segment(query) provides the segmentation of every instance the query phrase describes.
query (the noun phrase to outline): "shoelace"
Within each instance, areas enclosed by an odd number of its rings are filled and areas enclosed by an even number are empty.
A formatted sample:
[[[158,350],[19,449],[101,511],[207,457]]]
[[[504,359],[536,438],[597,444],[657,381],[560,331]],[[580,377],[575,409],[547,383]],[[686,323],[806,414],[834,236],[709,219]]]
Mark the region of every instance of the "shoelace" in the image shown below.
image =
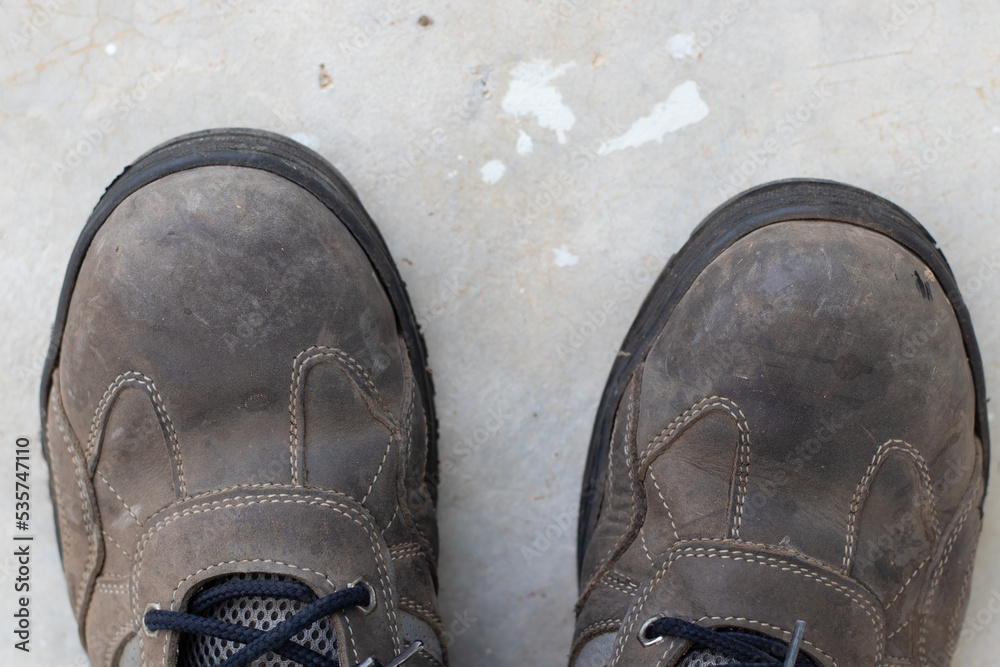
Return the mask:
[[[725,667],[815,667],[813,661],[799,652],[805,625],[801,620],[797,622],[789,645],[777,640],[753,634],[736,631],[710,629],[678,618],[664,617],[647,622],[640,632],[640,639],[648,645],[668,636],[691,641],[694,649],[704,649],[717,652],[737,661]]]
[[[164,630],[203,635],[244,644],[243,648],[221,663],[218,667],[245,667],[270,652],[306,667],[338,667],[331,659],[293,641],[292,638],[322,618],[353,607],[366,608],[371,602],[369,589],[365,586],[353,586],[319,598],[307,585],[297,582],[270,580],[232,580],[202,591],[190,601],[187,612],[152,609],[146,612],[143,620],[148,631]],[[299,601],[307,604],[295,614],[266,631],[218,620],[201,615],[214,605],[231,599],[243,597],[264,597]],[[422,646],[422,642],[416,641],[385,667],[397,667],[415,654]],[[383,667],[375,658],[369,658],[355,667]]]

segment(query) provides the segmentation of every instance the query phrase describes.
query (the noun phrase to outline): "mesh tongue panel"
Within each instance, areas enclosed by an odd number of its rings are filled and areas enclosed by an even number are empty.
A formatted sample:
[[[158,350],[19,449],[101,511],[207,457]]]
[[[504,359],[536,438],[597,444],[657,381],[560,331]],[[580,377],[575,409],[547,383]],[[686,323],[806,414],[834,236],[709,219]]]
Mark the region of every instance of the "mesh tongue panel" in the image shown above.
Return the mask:
[[[213,606],[205,615],[225,622],[242,625],[266,631],[288,618],[304,607],[305,603],[298,601],[256,597],[247,597],[224,601]],[[181,641],[178,667],[215,667],[238,651],[243,645],[231,641],[196,635],[184,635]],[[327,616],[292,638],[295,642],[332,659],[335,664],[338,660],[335,629]],[[252,662],[252,667],[300,667],[295,663],[281,658],[274,654],[268,654]],[[233,580],[258,580],[262,579],[288,581],[293,579],[276,575],[254,573],[235,575],[217,580],[213,584],[222,583]]]
[[[734,661],[721,654],[709,651],[698,651],[689,652],[679,667],[715,667],[736,664]]]

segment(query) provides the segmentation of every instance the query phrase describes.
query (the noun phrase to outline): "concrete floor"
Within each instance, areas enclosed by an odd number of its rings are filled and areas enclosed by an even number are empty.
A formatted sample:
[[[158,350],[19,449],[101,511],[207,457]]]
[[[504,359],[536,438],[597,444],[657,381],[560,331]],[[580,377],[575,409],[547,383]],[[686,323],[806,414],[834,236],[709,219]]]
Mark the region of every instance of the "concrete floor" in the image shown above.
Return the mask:
[[[564,665],[573,619],[575,516],[581,472],[595,408],[614,354],[656,272],[702,217],[736,190],[780,177],[809,176],[847,181],[893,199],[922,221],[942,245],[965,292],[978,331],[991,394],[1000,393],[1000,286],[995,265],[1000,248],[997,220],[1000,165],[1000,16],[992,2],[740,0],[511,0],[499,3],[400,0],[350,1],[4,0],[0,13],[0,283],[1,359],[0,445],[10,449],[19,434],[38,442],[37,385],[65,263],[88,213],[112,178],[139,153],[180,133],[216,126],[258,126],[292,135],[325,155],[351,180],[386,237],[407,282],[427,338],[438,391],[445,475],[440,502],[442,614],[448,624],[462,615],[470,625],[450,646],[455,666]],[[33,458],[35,534],[33,650],[27,657],[11,648],[13,549],[0,547],[0,664],[85,666],[58,564],[42,459]],[[956,665],[996,665],[1000,632],[992,623],[1000,593],[1000,493],[990,493],[969,614],[977,629],[962,640]],[[0,476],[10,481],[14,458],[0,457]],[[14,522],[3,520],[5,546]]]

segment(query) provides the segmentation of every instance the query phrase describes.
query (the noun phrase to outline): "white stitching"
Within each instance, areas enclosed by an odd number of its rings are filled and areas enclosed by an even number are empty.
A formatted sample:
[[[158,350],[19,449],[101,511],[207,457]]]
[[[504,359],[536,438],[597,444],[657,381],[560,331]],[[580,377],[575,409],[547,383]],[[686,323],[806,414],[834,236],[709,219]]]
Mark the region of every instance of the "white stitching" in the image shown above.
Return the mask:
[[[423,556],[423,548],[417,543],[410,542],[389,548],[390,556],[392,560],[397,560],[412,556]]]
[[[399,512],[399,504],[397,501],[396,507],[394,513],[387,523],[385,527],[382,532],[383,538],[393,522],[396,518]]]
[[[404,371],[408,371],[406,375],[404,402],[408,407],[401,427],[397,426],[400,433],[397,443],[396,501],[393,514],[382,530],[383,538],[387,533],[393,522],[399,517],[410,536],[421,545],[423,554],[432,569],[436,566],[436,558],[430,537],[419,521],[413,515],[410,505],[411,494],[407,491],[408,469],[407,463],[411,452],[412,444],[411,436],[413,413],[416,403],[416,393],[407,356],[404,354]],[[429,490],[425,481],[422,481],[415,491],[425,493],[429,498]],[[423,433],[425,446],[428,435],[426,419],[423,424]]]
[[[730,399],[716,395],[702,399],[687,409],[673,420],[656,435],[645,448],[642,456],[644,465],[648,463],[655,449],[666,442],[680,429],[702,413],[716,407],[739,409],[735,402]],[[735,417],[734,413],[729,413]]]
[[[108,531],[102,529],[102,533],[104,537],[111,541],[125,556],[128,561],[132,562],[132,557],[120,543],[112,537]]]
[[[341,349],[315,345],[308,348],[299,353],[293,361],[292,378],[290,389],[289,411],[290,415],[290,432],[289,439],[292,482],[294,486],[300,485],[298,470],[299,465],[298,456],[299,433],[297,414],[299,410],[298,392],[302,381],[302,369],[309,360],[329,358],[342,362],[351,376],[351,371],[362,379],[364,385],[369,389],[371,397],[385,414],[394,428],[399,426],[386,406],[379,392],[364,367],[348,354]]]
[[[637,389],[634,383],[633,388],[629,395],[626,413],[626,431],[624,437],[624,448],[625,462],[629,475],[630,480],[634,483],[631,458],[629,450],[633,421],[633,415],[634,399]],[[616,551],[627,534],[629,528],[626,527],[625,533],[614,542],[608,552],[599,562],[599,571],[604,568],[610,558]],[[614,491],[611,481],[612,466],[609,470],[609,484],[607,492],[611,504]],[[609,465],[613,464],[614,440],[608,448],[611,461]],[[634,509],[636,502],[634,489],[631,494],[632,498],[631,502]],[[631,382],[636,383],[635,378]]]
[[[706,620],[723,621],[738,621],[767,628],[771,630],[779,632],[791,639],[792,633],[787,630],[780,627],[756,620],[742,617],[728,617],[704,616],[696,622],[700,623]],[[837,667],[837,662],[833,657],[809,641],[804,639],[802,643],[832,662],[833,666]]]
[[[644,533],[644,524],[639,530],[640,544],[643,551],[651,566],[654,564],[654,560],[652,556],[649,551],[645,538]]]
[[[423,614],[436,624],[439,626],[442,625],[442,620],[435,611],[409,598],[400,595],[399,600],[400,608],[405,610],[408,609]]]
[[[393,515],[385,525],[381,532],[384,540],[389,529],[399,512],[402,501],[399,496],[399,488],[406,492],[408,467],[407,463],[411,454],[412,442],[412,420],[415,401],[415,394],[412,381],[408,381],[406,392],[408,399],[408,406],[402,426],[398,442],[397,453],[398,464],[397,469],[397,482],[396,501]],[[376,476],[376,481],[388,454],[391,444],[391,439]],[[365,497],[374,489],[375,480],[374,479]],[[409,502],[408,496],[404,502]]]
[[[958,604],[953,614],[947,647],[947,651],[949,655],[953,654],[958,640],[959,632],[959,628],[961,624],[961,612],[965,607],[966,597],[969,591],[973,569],[975,562],[975,558],[969,558],[969,564],[960,591],[958,599]],[[971,553],[976,554],[981,533],[976,538],[976,544]]]
[[[972,493],[957,526],[949,538],[942,556],[942,560],[937,564],[927,591],[922,610],[925,614],[932,607],[931,602],[935,595],[941,578],[952,553],[955,544],[964,527],[971,509],[976,502],[981,484],[983,478],[977,477]],[[926,632],[920,632],[918,643],[919,662],[926,665]]]
[[[331,588],[335,588],[336,584],[332,581],[326,573],[284,562],[271,559],[238,559],[236,560],[224,561],[202,568],[180,580],[173,590],[171,596],[171,608],[175,608],[177,601],[177,593],[185,583],[201,574],[226,565],[237,564],[250,564],[265,563],[272,564],[322,576],[326,582]]]
[[[52,465],[50,470],[51,484],[55,494],[56,521],[58,530],[62,540],[66,540],[70,534],[66,524],[67,519],[66,515],[67,511],[62,493],[62,484],[59,483],[56,472],[58,466]],[[54,442],[51,431],[51,419],[47,419],[45,424],[46,434],[46,439],[50,444]],[[53,396],[50,400],[50,406],[49,410],[50,414],[55,414],[57,409]],[[65,550],[68,545],[64,544],[60,546]]]
[[[364,504],[371,493],[381,473],[390,453],[395,437],[390,431],[387,445],[382,459],[374,476],[366,492],[360,502]]]
[[[111,594],[128,594],[129,588],[128,583],[116,584],[105,582],[101,582],[97,584],[96,589]]]
[[[289,454],[291,482],[293,486],[299,486],[298,471],[298,448],[297,395],[297,386],[299,381],[298,366],[299,360],[298,357],[293,361],[292,381],[290,387],[289,411],[290,415]]]
[[[910,624],[913,619],[912,614],[905,622],[890,633],[886,637],[887,641],[892,638],[900,632]]]
[[[631,598],[638,592],[638,586],[633,584],[632,587],[628,584],[632,582],[623,582],[614,577],[614,573],[609,573],[601,579],[606,586],[624,594]]]
[[[88,460],[92,457],[93,451],[93,447],[96,441],[98,426],[101,417],[106,406],[111,399],[115,392],[125,380],[127,373],[122,373],[116,377],[114,381],[109,386],[103,395],[97,407],[93,416],[86,452]]]
[[[860,606],[869,617],[876,632],[876,644],[880,648],[875,658],[875,665],[880,664],[884,630],[880,626],[877,619],[877,611],[872,604],[860,596],[853,593],[848,587],[836,583],[827,577],[802,568],[782,559],[767,557],[739,550],[696,547],[690,547],[671,553],[665,564],[657,572],[654,578],[647,583],[637,607],[633,604],[634,611],[630,613],[630,620],[627,632],[620,635],[611,665],[618,664],[624,653],[626,639],[631,636],[654,587],[662,580],[673,563],[683,558],[717,558],[759,564],[814,580],[840,593]]]
[[[904,592],[906,588],[912,581],[923,567],[924,567],[930,562],[932,557],[931,556],[916,567],[891,600],[883,607],[887,612]]]
[[[595,630],[606,630],[613,631],[618,629],[622,623],[622,619],[607,619],[609,620],[599,621],[594,623],[584,628],[579,632],[579,636],[582,638],[589,633]]]
[[[123,505],[127,511],[135,521],[137,525],[142,526],[142,522],[140,520],[123,498],[114,488],[104,475],[97,470],[96,473]]]
[[[227,487],[205,491],[185,498],[176,500],[157,512],[162,512],[172,506],[198,500],[207,497],[244,489],[271,488],[276,488],[292,490],[298,490],[298,487],[293,487],[289,485],[281,483],[255,483],[251,484],[239,484]]]
[[[692,422],[700,415],[714,408],[720,408],[732,417],[736,423],[740,434],[740,445],[738,449],[739,483],[736,495],[736,508],[730,530],[732,539],[739,539],[739,529],[742,523],[743,508],[749,477],[750,453],[750,430],[748,422],[740,407],[730,399],[717,396],[713,396],[701,400],[677,418],[657,436],[651,442],[641,460],[641,471],[647,471],[657,447],[651,443],[665,444],[685,425]],[[599,562],[594,574],[578,600],[577,608],[584,604],[593,586],[610,563],[613,556],[627,546],[625,541],[632,526],[630,521],[625,532]],[[631,427],[632,398],[630,394],[628,426]],[[609,455],[613,452],[614,436],[613,432]],[[636,495],[633,489],[632,504],[635,509]],[[609,467],[609,495],[612,487]],[[632,382],[641,384],[641,378],[634,378]],[[626,444],[630,439],[629,432],[626,432]],[[628,460],[630,476],[632,461]],[[636,383],[634,392],[639,390]]]
[[[637,592],[639,588],[639,584],[627,576],[619,572],[613,570],[606,575],[613,579],[633,592]]]
[[[743,512],[749,480],[751,457],[751,432],[747,418],[738,404],[730,398],[714,395],[703,399],[686,410],[660,431],[645,448],[642,460],[643,467],[648,467],[655,457],[657,449],[664,445],[683,428],[705,413],[719,409],[729,414],[736,423],[740,436],[740,444],[738,452],[738,484],[736,492],[736,506],[730,529],[730,537],[738,540],[742,522]]]
[[[908,454],[910,462],[916,465],[921,482],[921,493],[922,501],[925,493],[929,499],[930,511],[929,519],[936,538],[940,536],[934,492],[926,462],[918,450],[903,440],[888,440],[879,447],[867,469],[852,498],[848,520],[842,567],[842,574],[848,574],[853,564],[858,515],[862,504],[870,492],[870,487],[875,475],[891,454],[896,453]]]
[[[336,356],[349,363],[358,374],[364,379],[365,383],[377,401],[379,405],[386,413],[390,413],[383,400],[381,395],[363,366],[351,356],[345,352],[337,348],[333,348],[326,346],[313,346],[304,350],[304,353],[312,353],[315,351],[321,352],[321,356],[327,356],[329,355]],[[316,354],[310,354],[310,356],[320,356]]]
[[[346,628],[354,662],[357,663],[359,659],[356,643],[353,636],[353,630],[350,623],[350,620],[343,616],[344,627]]]
[[[82,613],[83,598],[89,580],[96,563],[98,552],[93,522],[91,518],[91,510],[83,481],[85,473],[71,440],[68,435],[61,404],[56,403],[55,408],[58,425],[76,470],[76,478],[81,504],[81,513],[84,519],[86,533],[88,545],[88,554],[78,587],[76,604],[74,606],[78,615]]]
[[[653,482],[654,487],[666,510],[670,521],[675,540],[679,541],[680,540],[677,528],[669,506],[655,478],[651,469],[650,469],[647,474]]]
[[[679,640],[675,639],[671,639],[659,661],[657,667],[661,667],[666,664],[667,657],[671,651],[673,651],[677,644],[678,644]]]
[[[138,583],[140,579],[143,552],[147,543],[154,535],[174,521],[183,517],[225,509],[276,503],[285,504],[300,504],[324,507],[349,518],[362,528],[368,534],[380,578],[380,583],[390,619],[394,646],[397,651],[401,650],[399,636],[400,632],[396,613],[391,603],[391,582],[388,569],[384,559],[378,548],[378,534],[370,524],[370,519],[348,505],[337,503],[317,497],[298,494],[271,494],[264,496],[239,496],[193,506],[164,518],[152,526],[140,540],[133,570],[133,581],[136,582],[132,603],[135,618],[139,619]],[[232,501],[250,501],[237,503]]]
[[[137,371],[128,371],[121,374],[114,380],[105,393],[95,412],[92,422],[91,431],[86,453],[89,465],[95,455],[97,444],[98,424],[105,420],[111,401],[117,398],[123,385],[127,382],[134,381],[144,389],[152,402],[160,422],[167,431],[170,446],[177,466],[178,476],[179,495],[183,497],[187,495],[182,456],[176,432],[171,419],[165,408],[161,395],[154,382],[147,376]]]

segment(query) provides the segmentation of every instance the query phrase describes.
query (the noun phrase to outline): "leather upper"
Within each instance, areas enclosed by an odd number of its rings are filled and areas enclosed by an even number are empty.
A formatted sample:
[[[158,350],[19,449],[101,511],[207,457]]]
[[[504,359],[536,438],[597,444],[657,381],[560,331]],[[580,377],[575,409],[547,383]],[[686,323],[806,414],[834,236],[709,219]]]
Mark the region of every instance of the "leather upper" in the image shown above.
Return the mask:
[[[423,405],[392,305],[365,254],[346,227],[314,195],[276,175],[257,169],[215,166],[172,173],[136,191],[114,210],[93,240],[76,281],[50,397],[46,427],[58,526],[70,597],[92,665],[125,664],[138,649],[142,665],[175,665],[176,633],[145,633],[140,619],[150,605],[177,610],[204,583],[231,572],[267,572],[296,577],[325,595],[363,578],[378,602],[371,615],[352,609],[336,617],[341,664],[353,665],[372,655],[386,663],[413,638],[414,628],[429,626],[442,639],[436,601],[437,536],[432,499],[424,484],[428,438]],[[419,655],[415,665],[443,662],[439,647]]]
[[[616,412],[610,448],[600,470],[599,518],[585,554],[572,661],[581,666],[599,654],[613,665],[678,665],[691,644],[680,639],[644,646],[638,631],[649,618],[675,616],[710,627],[741,628],[788,641],[796,620],[806,620],[804,651],[824,667],[946,665],[954,651],[967,601],[985,488],[982,446],[974,432],[975,392],[955,311],[932,273],[916,256],[887,237],[851,224],[796,220],[765,226],[734,243],[704,269],[677,305],[632,376]]]

